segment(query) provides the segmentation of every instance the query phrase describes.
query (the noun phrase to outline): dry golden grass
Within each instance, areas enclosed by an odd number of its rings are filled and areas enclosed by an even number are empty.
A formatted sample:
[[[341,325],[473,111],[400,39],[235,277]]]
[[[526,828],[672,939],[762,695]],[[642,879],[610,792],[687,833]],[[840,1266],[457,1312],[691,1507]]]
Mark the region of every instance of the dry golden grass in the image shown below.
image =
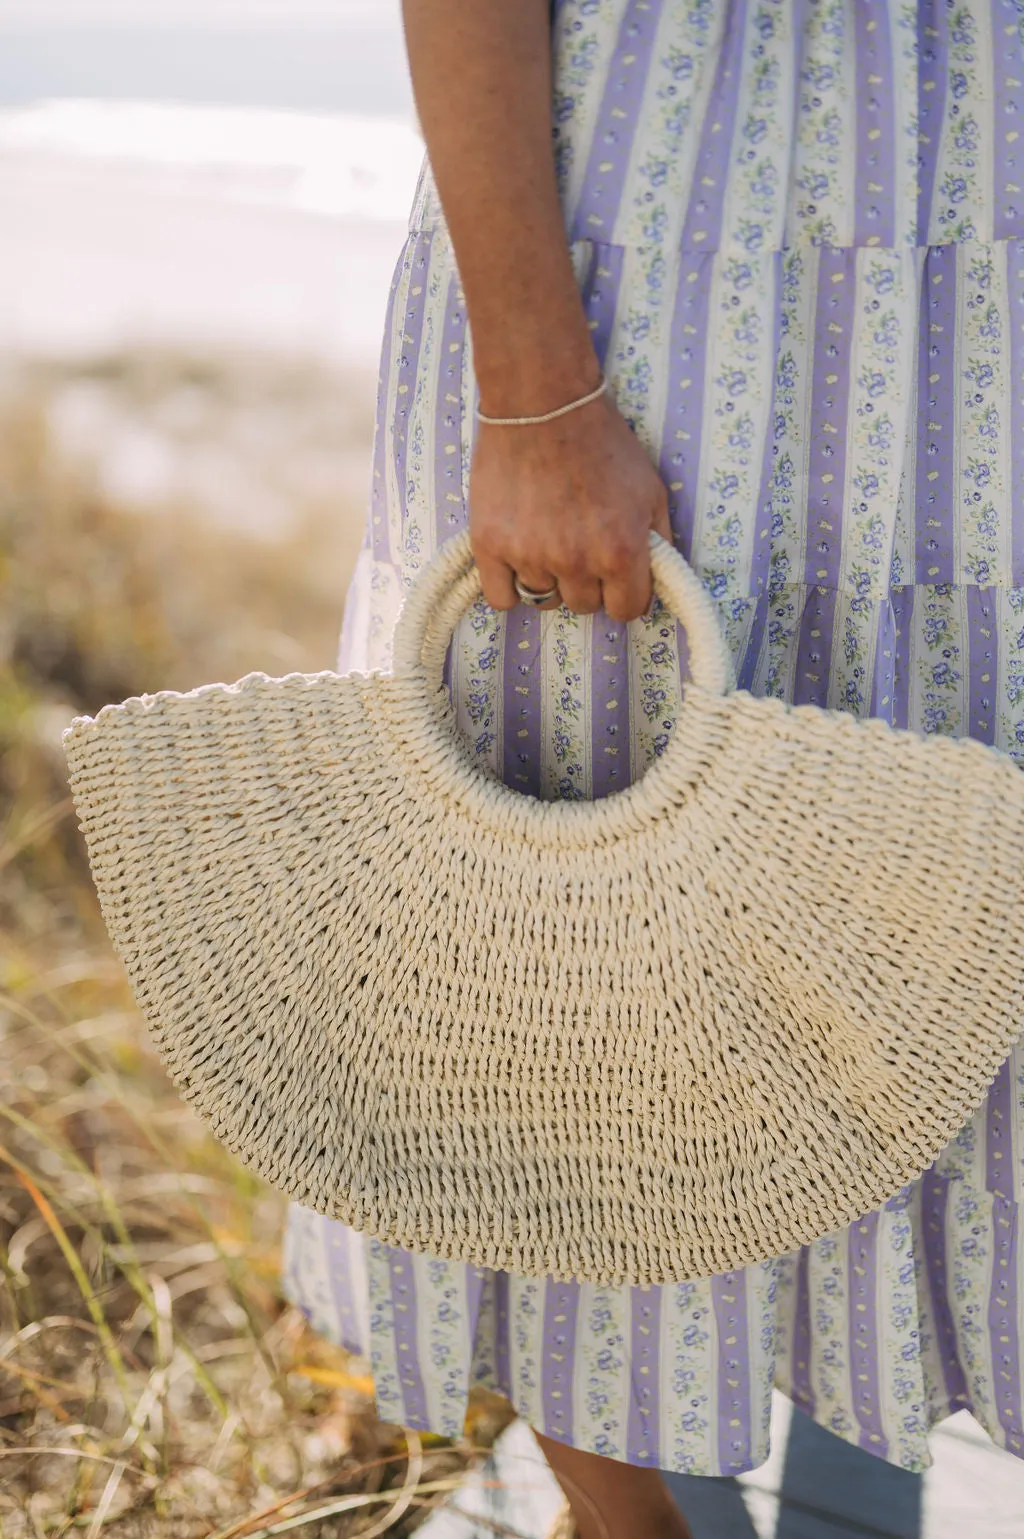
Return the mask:
[[[278,1247],[283,1203],[225,1156],[177,1099],[149,1048],[102,930],[63,780],[60,731],[72,714],[133,693],[244,673],[330,666],[361,508],[311,509],[282,544],[217,533],[178,506],[144,517],[109,504],[84,474],[61,463],[49,444],[46,411],[50,380],[8,396],[0,424],[0,1266],[0,1539],[83,1534],[89,1539],[252,1539],[290,1531],[319,1537],[411,1532],[458,1477],[473,1449],[412,1437],[375,1420],[365,1367],[315,1337],[279,1294]],[[473,1411],[473,1438],[485,1444],[506,1419],[502,1404],[479,1402]]]

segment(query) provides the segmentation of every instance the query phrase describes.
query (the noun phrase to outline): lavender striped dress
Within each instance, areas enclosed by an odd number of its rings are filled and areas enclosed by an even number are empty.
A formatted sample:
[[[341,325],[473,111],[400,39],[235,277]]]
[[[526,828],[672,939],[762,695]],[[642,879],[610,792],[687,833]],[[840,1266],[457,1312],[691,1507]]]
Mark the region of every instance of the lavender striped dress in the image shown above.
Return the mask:
[[[669,485],[675,537],[716,600],[744,687],[885,719],[905,728],[975,737],[1024,756],[1024,5],[1015,0],[561,0],[554,10],[556,148],[567,227],[590,326],[617,400]],[[674,1471],[731,1475],[764,1460],[773,1384],[836,1434],[910,1470],[926,1466],[929,1425],[968,1406],[998,1443],[1024,1457],[1024,1223],[1024,1047],[1003,1068],[984,1107],[921,1180],[849,1228],[790,1255],[707,1280],[656,1288],[592,1286],[500,1274],[397,1251],[298,1209],[290,1216],[285,1285],[318,1329],[371,1359],[381,1414],[417,1428],[457,1434],[472,1384],[498,1386],[537,1429],[582,1449]],[[509,784],[540,798],[601,796],[627,784],[663,749],[679,706],[684,640],[662,613],[624,628],[606,617],[477,608],[457,628],[448,674],[466,740]],[[475,388],[463,297],[429,170],[424,173],[395,279],[383,353],[372,507],[346,610],[341,667],[386,667],[399,598],[436,546],[464,525]]]

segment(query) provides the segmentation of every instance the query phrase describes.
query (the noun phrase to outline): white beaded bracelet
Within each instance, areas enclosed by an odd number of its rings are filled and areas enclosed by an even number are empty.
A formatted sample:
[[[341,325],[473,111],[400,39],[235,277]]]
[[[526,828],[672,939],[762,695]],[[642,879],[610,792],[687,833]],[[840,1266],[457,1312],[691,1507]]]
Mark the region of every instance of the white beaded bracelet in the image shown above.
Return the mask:
[[[539,425],[553,420],[576,410],[599,398],[607,390],[607,382],[603,375],[599,385],[592,391],[581,397],[551,411],[540,415],[502,418],[489,416],[477,410],[478,421],[488,425],[503,426],[518,426]]]

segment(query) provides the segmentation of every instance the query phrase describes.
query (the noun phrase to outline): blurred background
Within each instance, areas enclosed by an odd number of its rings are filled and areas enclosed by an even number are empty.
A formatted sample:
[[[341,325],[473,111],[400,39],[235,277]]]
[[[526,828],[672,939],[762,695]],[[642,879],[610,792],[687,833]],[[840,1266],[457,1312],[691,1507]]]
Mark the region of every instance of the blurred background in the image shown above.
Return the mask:
[[[349,571],[363,534],[379,331],[420,159],[396,0],[0,0],[0,1535],[238,1539],[295,1529],[318,1536],[409,1532],[442,1496],[469,1454],[375,1422],[366,1368],[314,1338],[278,1293],[281,1203],[225,1158],[181,1105],[155,1062],[103,933],[66,792],[59,735],[71,716],[142,691],[332,665]],[[502,1419],[495,1407],[477,1406],[471,1431],[484,1442]]]
[[[368,1368],[315,1337],[279,1293],[282,1202],[228,1160],[181,1104],[155,1060],[103,931],[66,789],[60,734],[72,716],[147,690],[331,666],[367,501],[377,356],[386,298],[421,158],[404,58],[398,0],[0,0],[0,1539],[258,1539],[293,1531],[319,1539],[409,1533],[427,1520],[432,1539],[544,1533],[556,1495],[527,1431],[508,1427],[492,1461],[479,1458],[508,1423],[504,1404],[477,1395],[457,1446],[377,1422]],[[1020,1470],[962,1412],[935,1435],[936,1465],[925,1484],[830,1437],[778,1402],[771,1464],[736,1482],[676,1479],[697,1539],[939,1539],[1021,1533]],[[471,1464],[457,1507],[430,1516]]]

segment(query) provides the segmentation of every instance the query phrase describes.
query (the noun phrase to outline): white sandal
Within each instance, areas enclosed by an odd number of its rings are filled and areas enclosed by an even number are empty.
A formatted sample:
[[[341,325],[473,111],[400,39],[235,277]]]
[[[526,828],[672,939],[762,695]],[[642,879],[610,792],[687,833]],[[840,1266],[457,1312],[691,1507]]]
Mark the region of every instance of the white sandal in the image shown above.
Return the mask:
[[[578,1531],[570,1505],[566,1502],[557,1515],[548,1533],[547,1539],[578,1539]]]

